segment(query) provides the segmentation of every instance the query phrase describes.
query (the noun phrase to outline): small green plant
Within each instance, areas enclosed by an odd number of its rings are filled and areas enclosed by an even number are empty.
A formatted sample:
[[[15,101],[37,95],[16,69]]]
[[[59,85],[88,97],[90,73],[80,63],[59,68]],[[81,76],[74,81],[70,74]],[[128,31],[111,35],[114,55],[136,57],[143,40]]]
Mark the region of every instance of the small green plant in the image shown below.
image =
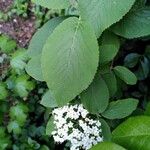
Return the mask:
[[[138,100],[129,96],[122,95],[122,91],[124,87],[132,86],[136,84],[138,80],[142,80],[148,77],[149,73],[149,61],[147,56],[143,56],[139,54],[130,54],[125,57],[124,65],[114,63],[115,59],[116,59],[122,45],[120,38],[121,36],[123,41],[126,39],[133,39],[145,37],[150,35],[150,7],[146,5],[146,1],[140,0],[129,0],[125,1],[121,0],[106,1],[100,0],[82,0],[74,1],[66,0],[46,1],[34,0],[35,3],[49,9],[69,10],[74,7],[75,3],[76,16],[70,13],[70,16],[64,15],[63,17],[59,17],[49,20],[33,37],[29,46],[28,53],[30,60],[27,65],[26,70],[28,74],[37,80],[46,82],[49,90],[43,97],[41,102],[44,106],[53,108],[65,106],[69,103],[82,103],[86,109],[98,119],[110,120],[121,119],[129,116],[135,111],[138,105]],[[136,66],[139,62],[142,67],[137,71],[133,70],[133,72],[128,69]],[[51,117],[46,129],[51,131],[52,124],[55,122]],[[108,128],[107,131],[103,132],[104,135],[109,132]]]

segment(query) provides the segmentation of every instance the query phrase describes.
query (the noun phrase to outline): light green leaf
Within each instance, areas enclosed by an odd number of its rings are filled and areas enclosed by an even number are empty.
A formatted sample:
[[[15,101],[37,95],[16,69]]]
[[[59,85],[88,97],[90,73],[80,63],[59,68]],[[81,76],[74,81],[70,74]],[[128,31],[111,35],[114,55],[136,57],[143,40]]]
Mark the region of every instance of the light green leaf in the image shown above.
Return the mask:
[[[42,98],[42,99],[40,103],[42,105],[46,107],[53,108],[58,106],[56,101],[53,95],[50,90],[46,92]]]
[[[26,72],[35,79],[39,81],[44,81],[41,68],[41,63],[40,58],[41,60],[41,55],[37,55],[39,56],[32,57],[32,58],[28,63],[25,69],[26,69]]]
[[[126,83],[130,85],[132,85],[136,84],[137,80],[137,78],[134,73],[133,73],[128,69],[126,67],[120,66],[118,66],[113,69],[116,75],[122,80]]]
[[[126,149],[114,143],[108,142],[104,142],[97,144],[97,145],[90,149],[91,150],[126,150]]]
[[[128,14],[118,23],[111,28],[113,32],[117,34],[118,35],[123,36],[123,37],[131,39],[132,38],[136,38],[144,36],[146,36],[150,35],[150,27],[149,29],[150,23],[150,7],[144,7],[146,8],[142,8],[135,11],[132,11]]]
[[[150,117],[148,116],[138,116],[136,117],[132,117],[128,119],[116,128],[113,132],[113,141],[121,145],[130,150],[149,150],[150,148]]]
[[[113,72],[109,71],[109,72],[102,75],[103,78],[106,83],[109,90],[110,97],[113,97],[114,95],[117,91],[117,81],[115,76]]]
[[[82,93],[81,96],[81,102],[82,102],[84,106],[89,112],[94,114],[103,112],[106,108],[108,104],[109,98],[109,92],[107,86],[105,82],[101,77],[97,75],[93,82],[92,83],[87,90]]]
[[[70,17],[72,18],[67,19],[56,28],[53,33],[48,39],[44,47],[42,54],[42,70],[44,78],[47,83],[49,88],[55,96],[58,105],[63,105],[67,103],[73,99],[89,86],[93,79],[97,69],[98,65],[99,56],[98,45],[95,35],[90,27],[86,23],[75,17]]]
[[[102,43],[100,46],[100,64],[104,64],[110,62],[108,61],[112,61],[114,57],[115,57],[119,50],[120,44],[118,37],[114,34],[110,32],[106,31],[108,32],[104,32],[104,34],[103,34],[101,43]]]
[[[69,6],[69,0],[31,0],[38,5],[40,5],[47,8],[52,9],[62,9],[70,7]]]
[[[23,71],[26,65],[26,61],[28,60],[27,53],[26,49],[19,49],[13,53],[10,63],[12,68],[16,70],[15,71],[19,74],[20,74],[20,72],[22,69]]]
[[[8,37],[4,35],[0,35],[0,50],[4,53],[10,53],[15,49],[17,44],[16,43],[14,40],[12,40]]]
[[[29,46],[28,53],[28,54],[31,59],[28,63],[26,67],[26,69],[27,73],[35,79],[40,81],[44,81],[41,68],[41,55],[43,47],[46,42],[47,38],[51,35],[53,31],[56,27],[57,26],[66,18],[64,17],[59,17],[52,19],[46,23],[43,27],[36,32],[31,41]]]
[[[93,28],[98,38],[100,36],[102,32],[113,24],[117,22],[129,11],[133,4],[134,4],[135,0],[125,0],[127,1],[121,0],[79,0],[79,8],[82,19],[88,22]]]
[[[27,106],[22,104],[17,104],[19,105],[13,106],[11,107],[10,110],[9,114],[11,119],[14,120],[16,120],[21,127],[25,122],[27,117],[27,114],[26,114],[28,111],[28,107]]]
[[[29,80],[29,76],[25,75],[22,75],[18,77],[15,81],[15,85],[14,89],[16,92],[20,97],[24,97],[28,96],[29,91],[31,91],[34,87],[34,85],[35,87],[34,82],[30,81],[27,80]]]
[[[102,114],[105,118],[112,119],[120,119],[128,116],[136,109],[138,104],[138,100],[131,98],[127,98],[129,99],[119,100],[115,101],[110,103],[107,109]]]
[[[58,17],[54,18],[50,20],[46,23],[35,33],[30,42],[28,50],[28,56],[31,58],[41,54],[42,52],[43,47],[46,42],[47,38],[51,35],[54,30],[65,18],[66,17]],[[43,2],[41,0],[39,1]]]
[[[9,122],[9,123],[7,127],[9,133],[13,132],[15,134],[20,134],[21,133],[21,129],[17,121],[13,121]]]
[[[54,121],[53,117],[51,117],[48,122],[46,128],[46,135],[51,135],[51,134],[54,130],[55,128]]]

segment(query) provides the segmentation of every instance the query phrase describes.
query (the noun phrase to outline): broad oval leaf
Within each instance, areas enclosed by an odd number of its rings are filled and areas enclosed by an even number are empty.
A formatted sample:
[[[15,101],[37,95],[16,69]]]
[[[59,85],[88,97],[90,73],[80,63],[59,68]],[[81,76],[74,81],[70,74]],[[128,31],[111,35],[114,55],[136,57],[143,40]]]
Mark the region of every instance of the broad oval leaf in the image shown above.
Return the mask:
[[[25,69],[26,69],[26,72],[35,79],[39,81],[44,81],[41,68],[41,63],[40,58],[41,60],[41,55],[40,55],[33,57],[28,63]]]
[[[129,11],[133,4],[134,4],[135,0],[125,0],[127,1],[121,0],[79,0],[79,6],[80,14],[83,20],[88,21],[86,22],[90,23],[94,30],[98,38],[100,36],[102,32],[113,24],[117,22]]]
[[[101,143],[100,143],[90,149],[91,150],[127,150],[121,146],[111,142],[103,142]]]
[[[102,114],[105,118],[112,119],[120,119],[128,116],[136,109],[138,104],[138,100],[131,98],[127,98],[129,99],[119,100],[115,101],[110,103],[107,109]]]
[[[132,117],[128,119],[116,128],[113,132],[113,141],[123,146],[128,149],[135,150],[149,150],[150,148],[150,117],[148,116],[138,116],[136,117]]]
[[[64,17],[58,17],[54,18],[49,21],[42,26],[33,36],[30,42],[28,50],[28,56],[31,58],[36,56],[40,54],[41,54],[43,47],[47,39],[52,33],[55,28],[66,18]]]
[[[44,78],[49,88],[55,96],[58,105],[63,105],[67,103],[73,99],[89,86],[93,79],[97,69],[98,65],[99,56],[98,45],[95,34],[88,24],[75,17],[70,17],[72,18],[67,19],[56,28],[53,33],[48,39],[44,47],[42,54],[42,70]]]
[[[81,96],[81,100],[84,106],[89,112],[94,114],[98,113],[102,113],[106,108],[108,105],[109,97],[109,93],[108,88],[105,82],[102,78],[103,77],[97,76],[96,77],[92,83],[87,90],[82,93]]]
[[[41,101],[40,104],[46,107],[53,108],[58,106],[56,101],[53,95],[49,89],[43,96]]]
[[[128,69],[125,67],[121,66],[117,66],[113,69],[115,73],[121,80],[122,80],[126,83],[130,85],[132,85],[136,84],[137,80],[137,78],[134,73],[133,73]]]
[[[64,17],[59,17],[52,19],[49,21],[41,28],[35,33],[31,40],[28,50],[28,55],[31,59],[26,66],[26,69],[27,73],[35,79],[40,81],[44,81],[41,68],[41,55],[43,47],[46,42],[47,38],[51,35],[53,31],[56,27],[57,26],[66,18]]]
[[[62,9],[70,7],[69,6],[69,0],[31,0],[38,5],[40,5],[47,8],[52,9]]]
[[[108,32],[104,32],[104,34],[103,34],[101,43],[102,43],[100,46],[100,64],[104,64],[108,63],[108,62],[113,60],[114,56],[115,57],[119,50],[120,44],[120,42],[118,38],[115,34],[112,33],[107,31]]]
[[[146,36],[150,35],[150,27],[149,29],[150,23],[150,7],[144,7],[146,8],[142,8],[135,11],[132,11],[128,14],[118,23],[111,28],[113,32],[117,34],[118,35],[123,36],[123,37],[131,39],[132,38],[136,38],[144,36]]]

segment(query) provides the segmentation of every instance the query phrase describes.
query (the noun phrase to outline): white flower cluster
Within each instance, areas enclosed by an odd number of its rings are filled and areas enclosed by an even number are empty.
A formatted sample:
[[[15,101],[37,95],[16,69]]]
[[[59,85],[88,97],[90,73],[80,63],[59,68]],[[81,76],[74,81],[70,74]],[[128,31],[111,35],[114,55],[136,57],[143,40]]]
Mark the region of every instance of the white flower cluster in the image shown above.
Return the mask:
[[[95,120],[91,119],[91,118],[88,111],[82,107],[84,106],[80,104],[81,105],[75,104],[77,105],[72,105],[68,106],[68,105],[63,107],[54,109],[52,113],[54,118],[55,129],[52,133],[53,136],[55,141],[59,143],[64,143],[62,142],[69,141],[71,144],[71,148],[69,149],[74,150],[85,149],[85,150],[89,149],[94,145],[95,145],[99,142],[103,141],[101,126],[101,123],[97,120]]]

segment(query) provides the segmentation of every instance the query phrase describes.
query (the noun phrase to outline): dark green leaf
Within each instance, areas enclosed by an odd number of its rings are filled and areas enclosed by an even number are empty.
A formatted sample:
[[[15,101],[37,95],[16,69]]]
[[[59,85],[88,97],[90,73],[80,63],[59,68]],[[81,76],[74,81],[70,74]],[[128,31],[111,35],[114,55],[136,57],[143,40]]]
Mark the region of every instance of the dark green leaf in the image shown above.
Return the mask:
[[[136,38],[150,35],[150,27],[149,29],[150,23],[150,7],[146,7],[139,9],[136,11],[132,11],[128,14],[118,23],[112,27],[112,31],[117,34],[126,38]]]
[[[103,112],[106,108],[108,104],[109,98],[109,92],[107,86],[105,82],[101,77],[97,75],[93,82],[86,91],[84,91],[81,95],[81,100],[84,106],[89,112],[94,114]]]
[[[132,85],[136,84],[137,80],[136,76],[128,69],[126,67],[120,66],[118,66],[114,68],[114,71],[117,76],[126,83],[130,85]]]
[[[129,116],[136,108],[138,104],[138,100],[131,98],[127,98],[129,99],[119,100],[115,101],[110,103],[108,107],[102,114],[105,118],[112,119],[119,119]]]

